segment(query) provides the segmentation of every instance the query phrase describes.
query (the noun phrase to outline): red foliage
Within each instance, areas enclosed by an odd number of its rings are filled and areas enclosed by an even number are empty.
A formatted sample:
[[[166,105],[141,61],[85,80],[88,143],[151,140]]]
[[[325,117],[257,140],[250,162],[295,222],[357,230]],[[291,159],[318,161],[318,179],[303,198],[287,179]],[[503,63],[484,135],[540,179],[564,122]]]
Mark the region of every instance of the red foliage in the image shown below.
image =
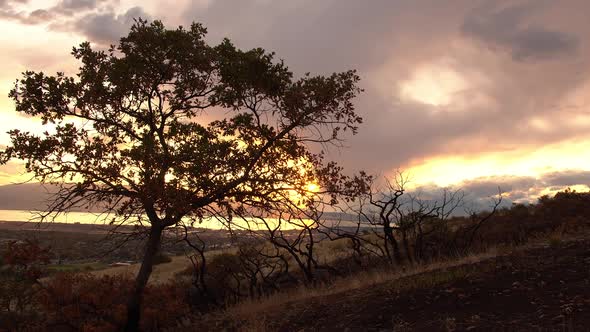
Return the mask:
[[[14,242],[9,243],[3,256],[4,263],[19,271],[23,275],[21,276],[31,280],[36,280],[41,277],[42,271],[40,266],[49,263],[50,257],[50,252],[49,248],[42,248],[37,242],[29,240],[24,241]]]
[[[50,255],[48,249],[42,247],[36,242],[28,240],[11,242],[2,250],[0,269],[0,329],[5,328],[8,330],[20,330],[22,326],[29,323],[37,317],[36,304],[35,300],[37,292],[39,292],[41,287],[39,279],[43,274],[43,266],[49,262]]]
[[[134,282],[129,277],[120,275],[96,277],[90,274],[63,274],[57,276],[47,283],[45,290],[39,297],[40,309],[45,317],[44,327],[48,330],[55,331],[114,331],[119,330],[124,326],[126,315],[126,305]],[[143,331],[155,331],[166,327],[170,328],[176,326],[178,319],[188,314],[189,310],[186,299],[185,289],[172,284],[149,286],[144,293],[144,300],[142,319],[140,324]]]

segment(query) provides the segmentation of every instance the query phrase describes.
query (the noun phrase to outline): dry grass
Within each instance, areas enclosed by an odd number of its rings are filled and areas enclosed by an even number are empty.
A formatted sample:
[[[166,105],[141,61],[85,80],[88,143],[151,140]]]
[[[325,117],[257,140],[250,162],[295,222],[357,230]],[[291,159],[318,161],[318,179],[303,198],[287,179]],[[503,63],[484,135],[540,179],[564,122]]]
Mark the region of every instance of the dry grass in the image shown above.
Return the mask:
[[[562,224],[554,230],[547,235],[548,240],[548,244],[553,247],[560,245],[567,237],[567,226],[566,224]]]
[[[401,319],[396,317],[395,316],[392,320],[393,332],[408,332],[413,331],[412,324]]]
[[[301,300],[311,297],[328,295],[378,284],[422,273],[440,269],[478,262],[498,255],[516,248],[507,246],[488,249],[484,252],[470,255],[457,259],[447,259],[426,264],[407,266],[400,270],[394,268],[377,271],[364,272],[339,280],[328,286],[320,286],[313,288],[302,287],[291,291],[278,293],[261,300],[247,300],[229,310],[238,313],[238,316],[242,316],[241,311],[245,313],[258,307],[267,308],[287,302],[287,298],[293,301]],[[176,274],[182,271],[191,264],[187,256],[173,256],[171,262],[160,264],[155,266],[149,282],[157,284],[173,280]],[[321,242],[318,246],[317,252],[322,263],[329,263],[351,254],[351,250],[348,241],[343,240]],[[547,245],[555,246],[571,237],[570,232],[562,226],[555,230],[538,236],[525,245],[518,247],[524,249],[532,246]],[[112,267],[90,272],[97,276],[120,274],[136,275],[140,265],[133,264],[129,266]],[[211,251],[206,253],[208,258],[227,252],[236,253],[234,248]]]
[[[174,280],[176,274],[184,270],[191,265],[190,259],[186,256],[171,256],[171,261],[166,263],[158,264],[153,267],[153,271],[148,282],[154,284],[159,284]],[[141,264],[137,263],[138,264],[132,264],[128,266],[118,266],[90,272],[96,276],[124,274],[126,275],[135,276],[139,270]],[[206,257],[210,258],[226,252],[235,252],[235,249],[223,249],[219,250],[215,250],[206,252]]]
[[[446,332],[451,332],[455,331],[457,327],[456,320],[457,319],[450,317],[448,317],[442,321],[442,326]]]
[[[550,245],[554,238],[558,236],[560,242],[574,240],[578,237],[562,230],[558,231],[539,235],[525,244],[518,246],[509,246],[493,247],[481,252],[457,258],[450,258],[424,264],[406,266],[401,269],[394,267],[388,269],[367,271],[337,280],[333,283],[328,285],[320,285],[312,288],[304,287],[274,294],[264,298],[246,300],[225,310],[222,314],[236,322],[244,322],[245,331],[254,330],[264,330],[264,313],[275,311],[280,307],[292,302],[308,301],[312,299],[320,301],[322,297],[337,294],[343,294],[355,290],[380,285],[386,283],[397,289],[412,289],[433,287],[439,284],[465,277],[469,274],[469,266],[473,264],[501,256],[511,255],[517,252]],[[394,283],[400,279],[404,279],[404,283]],[[440,271],[440,273],[428,273],[434,271]]]
[[[149,282],[154,284],[163,283],[173,279],[175,274],[185,269],[190,264],[190,260],[185,256],[173,256],[171,262],[159,264],[154,266]],[[91,272],[96,276],[124,274],[128,275],[135,276],[140,268],[140,264],[134,264],[127,266],[122,266],[112,267],[97,271]]]
[[[446,273],[428,274],[424,273],[472,264],[504,254],[505,252],[496,248],[491,248],[485,252],[469,255],[458,259],[437,261],[427,264],[420,264],[406,267],[400,270],[392,269],[377,270],[359,273],[353,276],[343,278],[329,285],[322,285],[312,288],[302,287],[290,291],[278,293],[259,300],[247,300],[227,309],[225,314],[237,321],[247,321],[254,317],[258,319],[264,315],[262,313],[271,311],[290,302],[296,302],[345,292],[386,283],[391,283],[403,278],[424,274],[421,278],[414,278],[412,282],[403,284],[403,288],[410,288],[431,287],[437,284],[465,276],[468,271],[460,269],[450,271]]]

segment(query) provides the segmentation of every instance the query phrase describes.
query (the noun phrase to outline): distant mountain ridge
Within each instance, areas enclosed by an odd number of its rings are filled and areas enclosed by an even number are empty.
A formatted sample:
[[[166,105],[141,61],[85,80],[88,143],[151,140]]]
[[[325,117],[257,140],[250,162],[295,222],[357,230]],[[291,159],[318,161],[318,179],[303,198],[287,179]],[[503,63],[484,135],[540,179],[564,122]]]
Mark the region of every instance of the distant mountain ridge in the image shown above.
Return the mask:
[[[37,183],[12,184],[0,186],[0,210],[6,210],[45,211],[53,195],[58,191],[58,185],[44,184],[36,182]],[[91,208],[77,207],[68,210],[72,212],[102,212],[97,208]]]
[[[0,210],[38,210],[42,211],[46,209],[47,203],[51,197],[52,193],[56,192],[58,187],[55,185],[36,183],[27,183],[23,184],[12,184],[0,186]],[[341,212],[324,212],[321,218],[325,220],[342,221],[358,221],[358,216]],[[88,212],[87,210],[80,208],[71,211]],[[93,212],[97,212],[95,209]]]
[[[51,194],[56,192],[58,186],[38,183],[26,183],[24,184],[12,184],[0,186],[0,209],[7,210],[43,210],[47,207],[47,203],[51,196]]]
[[[343,221],[357,222],[359,219],[358,215],[351,214],[343,212],[326,212],[322,213],[321,219],[328,220]]]

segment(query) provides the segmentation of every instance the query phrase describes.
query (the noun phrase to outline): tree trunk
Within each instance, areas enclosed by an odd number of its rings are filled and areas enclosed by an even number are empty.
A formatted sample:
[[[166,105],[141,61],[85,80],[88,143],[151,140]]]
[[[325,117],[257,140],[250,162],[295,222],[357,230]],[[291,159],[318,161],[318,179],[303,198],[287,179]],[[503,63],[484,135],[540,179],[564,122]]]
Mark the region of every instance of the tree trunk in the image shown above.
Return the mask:
[[[420,224],[418,224],[418,232],[416,242],[416,247],[417,259],[420,261],[424,260],[423,243],[423,233],[422,228]]]
[[[389,239],[393,247],[393,254],[397,264],[401,264],[402,262],[402,258],[399,247],[398,243],[393,234],[392,233],[389,235]]]
[[[139,326],[141,311],[142,298],[144,290],[151,274],[154,263],[154,259],[159,249],[163,228],[159,226],[152,226],[148,240],[145,252],[140,270],[136,278],[134,291],[132,293],[127,306],[127,321],[125,331],[132,332],[139,331]]]
[[[393,253],[394,263],[400,264],[402,261],[401,255],[398,243],[393,234],[393,228],[390,226],[386,224],[385,226],[384,224],[384,230],[386,241],[386,249],[387,247],[387,241],[392,247]],[[389,257],[389,250],[387,250],[388,255]]]

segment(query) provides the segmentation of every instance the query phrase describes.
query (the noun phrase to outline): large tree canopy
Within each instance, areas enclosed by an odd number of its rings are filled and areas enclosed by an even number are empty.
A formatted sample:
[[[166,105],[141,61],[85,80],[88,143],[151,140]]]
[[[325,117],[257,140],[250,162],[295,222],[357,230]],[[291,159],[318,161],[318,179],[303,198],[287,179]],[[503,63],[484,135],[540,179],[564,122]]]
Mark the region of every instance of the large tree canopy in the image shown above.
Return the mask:
[[[9,95],[15,100],[17,112],[41,117],[43,121],[55,124],[55,132],[38,135],[17,130],[11,131],[12,143],[2,154],[3,159],[16,158],[25,160],[27,170],[43,181],[76,182],[76,187],[67,186],[67,195],[61,195],[52,207],[58,211],[80,202],[117,204],[120,214],[146,212],[151,222],[172,225],[185,215],[213,205],[222,206],[237,201],[263,202],[279,189],[301,189],[317,176],[318,156],[311,154],[306,143],[338,141],[341,131],[355,131],[361,120],[355,113],[351,101],[359,91],[356,85],[358,78],[352,70],[327,77],[307,75],[297,81],[283,63],[273,61],[273,54],[260,49],[241,51],[227,40],[215,47],[208,46],[203,39],[206,31],[200,24],[193,24],[190,29],[166,30],[160,22],[148,23],[140,21],[120,43],[106,52],[93,50],[89,42],[73,49],[73,55],[83,63],[76,78],[60,73],[54,76],[27,71]]]
[[[329,193],[353,189],[356,182],[341,176],[339,167],[332,163],[323,164],[322,153],[313,154],[310,148],[312,143],[337,143],[345,131],[355,133],[361,119],[355,112],[352,100],[360,91],[357,85],[359,77],[352,71],[323,76],[304,75],[296,80],[285,64],[263,49],[239,50],[228,39],[213,47],[203,40],[207,29],[196,23],[187,29],[166,30],[162,23],[138,20],[128,35],[107,51],[94,50],[90,43],[83,43],[71,53],[82,63],[75,78],[61,73],[51,76],[38,72],[25,72],[10,93],[18,112],[41,118],[45,124],[53,124],[43,135],[15,130],[10,132],[12,143],[0,155],[2,163],[14,158],[26,161],[26,169],[42,182],[61,183],[61,190],[51,203],[49,212],[61,212],[80,204],[95,205],[114,211],[124,218],[146,216],[151,230],[144,260],[137,282],[137,298],[130,303],[130,318],[139,314],[131,308],[139,306],[142,290],[148,279],[163,229],[176,224],[185,216],[202,216],[247,207],[270,207],[276,202],[302,197],[313,182]]]

